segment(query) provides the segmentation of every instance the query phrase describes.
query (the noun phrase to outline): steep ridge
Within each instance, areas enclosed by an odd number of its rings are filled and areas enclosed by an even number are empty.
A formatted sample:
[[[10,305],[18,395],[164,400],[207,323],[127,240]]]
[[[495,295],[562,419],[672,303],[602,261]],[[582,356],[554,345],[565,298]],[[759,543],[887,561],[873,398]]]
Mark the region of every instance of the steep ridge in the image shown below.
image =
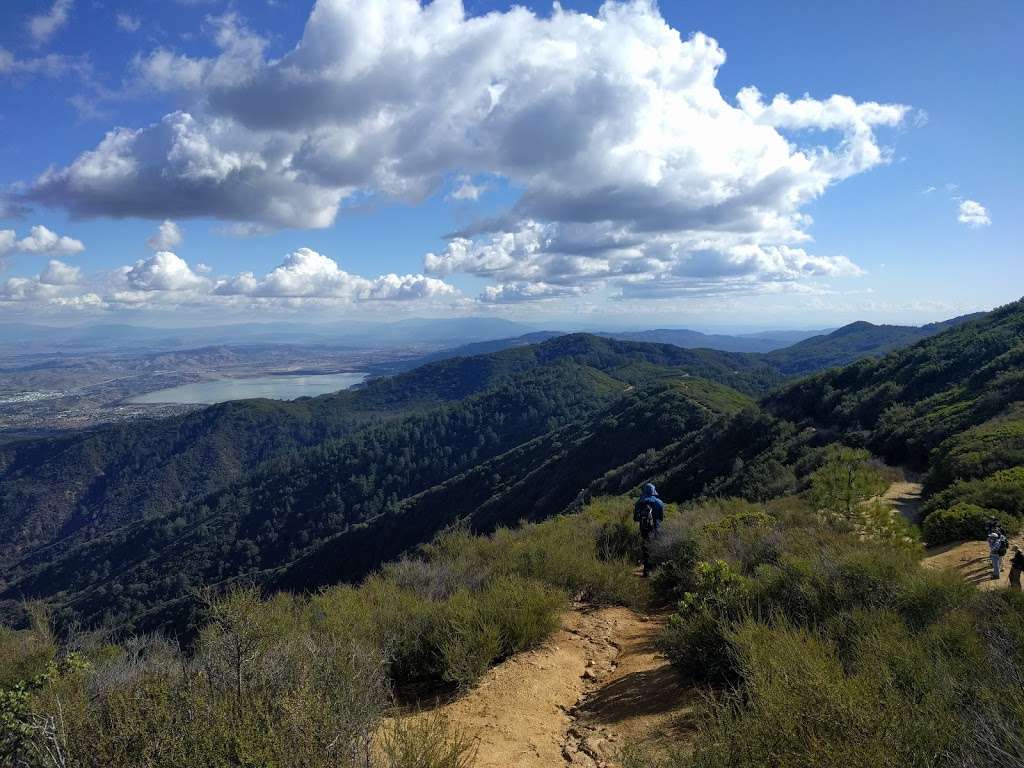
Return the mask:
[[[623,340],[672,344],[689,349],[700,348],[734,352],[765,353],[792,345],[796,342],[819,334],[819,332],[808,332],[793,338],[795,332],[780,332],[777,336],[769,333],[754,335],[738,335],[708,334],[686,329],[654,329],[644,331],[611,333],[606,335]]]
[[[448,525],[461,524],[476,532],[488,532],[499,526],[513,526],[522,520],[540,520],[562,511],[596,478],[684,435],[691,435],[723,414],[734,412],[752,402],[732,390],[694,378],[632,391],[590,420],[546,433],[445,482],[414,495],[360,529],[333,537],[273,577],[274,586],[287,589],[306,589],[335,582],[360,578],[380,564],[430,539]]]
[[[4,574],[9,584],[0,594],[0,599],[17,600],[25,596],[63,596],[83,618],[130,616],[199,585],[279,567],[316,545],[322,538],[372,518],[403,498],[551,429],[581,420],[621,396],[625,384],[602,373],[568,362],[533,371],[457,404],[369,427],[346,439],[326,444],[257,474],[253,479],[211,495],[201,503],[181,507],[174,516],[140,521],[60,551],[44,550],[18,561]]]
[[[516,523],[523,517],[542,519],[560,511],[599,473],[629,461],[652,447],[692,431],[751,402],[728,388],[691,378],[623,392],[624,384],[588,368],[560,364],[471,399],[457,409],[445,409],[384,427],[379,438],[362,437],[325,447],[181,511],[175,521],[157,520],[121,529],[60,556],[22,560],[0,599],[53,596],[69,617],[85,623],[139,621],[133,628],[188,627],[193,620],[193,587],[242,577],[277,588],[306,590],[341,581],[359,580],[381,564],[433,538],[441,529],[460,521],[478,531]],[[468,452],[460,463],[426,464],[436,475],[416,473],[412,457],[428,458],[419,436],[430,435],[450,446],[467,445]],[[535,437],[513,429],[516,418],[542,433]],[[535,398],[524,403],[521,391],[531,386]],[[436,419],[450,420],[456,414],[456,425],[443,428]],[[104,562],[120,562],[117,572],[104,569]],[[488,461],[486,452],[511,447]],[[368,498],[365,482],[378,493]]]
[[[57,542],[66,547],[139,520],[163,516],[255,472],[264,463],[352,433],[368,421],[396,417],[467,397],[502,380],[564,358],[641,382],[651,377],[645,366],[683,368],[690,374],[725,384],[747,394],[760,394],[794,371],[806,371],[879,352],[963,321],[959,319],[917,329],[857,324],[767,355],[731,354],[706,349],[686,350],[667,344],[642,344],[580,334],[556,335],[541,333],[443,352],[445,358],[400,375],[374,380],[359,390],[292,402],[244,401],[223,404],[183,417],[101,428],[90,432],[11,444],[0,449],[0,565]]]
[[[1015,402],[1024,399],[1024,303],[1018,301],[878,360],[865,360],[838,370],[818,374],[788,386],[767,398],[764,404],[771,413],[791,421],[852,436],[892,462],[920,467],[926,464],[932,451],[948,438],[999,415]]]
[[[981,317],[983,312],[954,318],[943,322],[917,326],[877,325],[863,321],[849,324],[829,333],[812,337],[783,348],[773,350],[764,355],[763,359],[785,376],[805,375],[821,370],[848,364],[865,357],[884,355]]]

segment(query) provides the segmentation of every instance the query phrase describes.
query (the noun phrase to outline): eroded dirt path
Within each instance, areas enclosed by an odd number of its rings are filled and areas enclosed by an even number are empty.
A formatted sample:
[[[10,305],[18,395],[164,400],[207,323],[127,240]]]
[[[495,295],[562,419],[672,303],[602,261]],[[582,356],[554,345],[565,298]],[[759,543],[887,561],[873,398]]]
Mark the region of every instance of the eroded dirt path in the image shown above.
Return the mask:
[[[516,656],[489,671],[474,689],[437,710],[453,724],[478,739],[477,768],[549,768],[568,765],[590,768],[614,766],[624,741],[669,735],[687,715],[691,696],[653,646],[661,621],[624,608],[577,608],[564,614],[561,628],[543,647]]]
[[[567,732],[562,754],[568,764],[592,767],[616,766],[621,748],[627,742],[640,744],[654,751],[671,745],[679,747],[693,730],[692,713],[698,694],[686,685],[656,647],[656,639],[664,624],[664,617],[634,616],[619,626],[618,642],[620,650],[613,667],[585,696],[573,713],[574,721]]]
[[[892,483],[882,497],[884,501],[890,502],[893,506],[908,522],[917,523],[921,508],[923,487],[921,483],[906,481],[899,481]]]

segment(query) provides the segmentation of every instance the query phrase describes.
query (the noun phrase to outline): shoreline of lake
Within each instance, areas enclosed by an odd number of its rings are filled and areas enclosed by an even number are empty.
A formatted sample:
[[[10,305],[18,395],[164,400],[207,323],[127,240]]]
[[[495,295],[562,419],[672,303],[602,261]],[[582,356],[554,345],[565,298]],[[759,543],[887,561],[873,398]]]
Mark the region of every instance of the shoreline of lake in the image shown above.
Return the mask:
[[[368,374],[361,372],[325,373],[310,374],[306,373],[276,372],[248,378],[224,378],[190,383],[133,396],[124,402],[135,404],[151,405],[158,404],[196,404],[209,405],[236,400],[259,398],[282,400],[293,400],[301,397],[322,395],[351,388],[366,380]]]

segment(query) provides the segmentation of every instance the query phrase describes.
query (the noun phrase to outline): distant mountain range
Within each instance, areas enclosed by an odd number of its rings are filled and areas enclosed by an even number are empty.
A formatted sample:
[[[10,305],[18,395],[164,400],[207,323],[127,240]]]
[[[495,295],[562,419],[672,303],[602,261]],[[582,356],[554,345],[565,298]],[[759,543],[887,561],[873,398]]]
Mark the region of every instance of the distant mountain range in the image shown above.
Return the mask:
[[[420,363],[460,355],[481,354],[521,344],[541,341],[566,332],[534,328],[524,324],[498,318],[472,318],[410,319],[393,322],[350,321],[330,324],[287,323],[255,323],[193,328],[157,328],[120,324],[110,324],[58,327],[18,323],[0,324],[0,347],[22,352],[108,350],[161,351],[229,344],[286,344],[319,346],[384,347],[422,347],[440,351],[421,358]],[[878,354],[928,336],[958,320],[921,326],[875,325],[861,321],[833,331],[774,330],[748,334],[709,334],[689,329],[666,328],[634,331],[598,331],[595,335],[629,341],[669,344],[689,349],[713,349],[721,351],[768,354],[800,344],[807,345],[791,352],[795,362],[784,362],[786,355],[778,356],[782,369],[792,374],[849,361],[849,355]],[[823,363],[802,361],[820,358]]]
[[[907,346],[978,318],[983,317],[986,313],[976,313],[922,326],[876,325],[865,321],[851,323],[827,334],[811,337],[792,345],[767,353],[763,358],[784,375],[794,376],[843,365],[865,357],[882,355]]]
[[[704,349],[749,354],[755,359],[771,367],[783,376],[796,376],[847,364],[861,358],[885,354],[980,317],[986,313],[976,313],[922,326],[878,325],[863,321],[855,322],[832,331],[771,331],[748,335],[711,335],[685,329],[670,329],[617,333],[599,333],[594,335],[620,340],[674,345],[686,349]],[[403,361],[387,372],[411,369],[424,364],[457,357],[478,355],[545,341],[563,334],[553,331],[540,331],[508,338],[491,340],[447,348],[410,361]]]
[[[119,324],[111,324],[59,327],[16,323],[0,324],[0,345],[25,351],[100,349],[128,349],[157,350],[228,344],[277,343],[365,347],[420,346],[439,347],[523,334],[533,330],[530,326],[498,318],[443,318],[439,319],[412,319],[393,322],[350,321],[328,324],[282,323],[253,323],[191,328],[157,328]]]

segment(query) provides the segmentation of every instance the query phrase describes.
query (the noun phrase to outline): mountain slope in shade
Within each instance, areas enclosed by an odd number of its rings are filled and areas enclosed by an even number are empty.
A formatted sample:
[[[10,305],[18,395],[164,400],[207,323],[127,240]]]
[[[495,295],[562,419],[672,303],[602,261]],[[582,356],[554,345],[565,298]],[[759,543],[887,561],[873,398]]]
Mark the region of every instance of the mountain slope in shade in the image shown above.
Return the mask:
[[[141,519],[159,517],[251,474],[261,464],[351,434],[370,420],[391,419],[475,395],[503,381],[558,362],[572,362],[614,375],[622,381],[638,381],[660,376],[662,367],[717,381],[754,395],[780,382],[778,376],[760,360],[708,350],[684,350],[675,346],[629,343],[579,334],[555,337],[543,343],[511,348],[491,354],[442,360],[396,376],[373,380],[359,389],[289,402],[254,400],[225,403],[181,417],[113,425],[86,432],[14,443],[0,448],[0,567],[43,547],[83,541]]]
[[[187,597],[199,586],[243,578],[276,587],[304,588],[363,576],[383,562],[423,542],[454,521],[468,517],[475,527],[490,529],[499,524],[514,524],[526,512],[539,519],[558,512],[598,473],[633,459],[640,453],[708,423],[722,410],[742,407],[751,401],[726,387],[688,378],[642,391],[587,366],[560,360],[458,404],[369,430],[280,465],[165,518],[139,522],[60,553],[47,552],[15,564],[0,600],[11,601],[26,597],[48,598],[63,606],[65,617],[89,624],[102,620],[137,629],[188,627],[195,604]]]

